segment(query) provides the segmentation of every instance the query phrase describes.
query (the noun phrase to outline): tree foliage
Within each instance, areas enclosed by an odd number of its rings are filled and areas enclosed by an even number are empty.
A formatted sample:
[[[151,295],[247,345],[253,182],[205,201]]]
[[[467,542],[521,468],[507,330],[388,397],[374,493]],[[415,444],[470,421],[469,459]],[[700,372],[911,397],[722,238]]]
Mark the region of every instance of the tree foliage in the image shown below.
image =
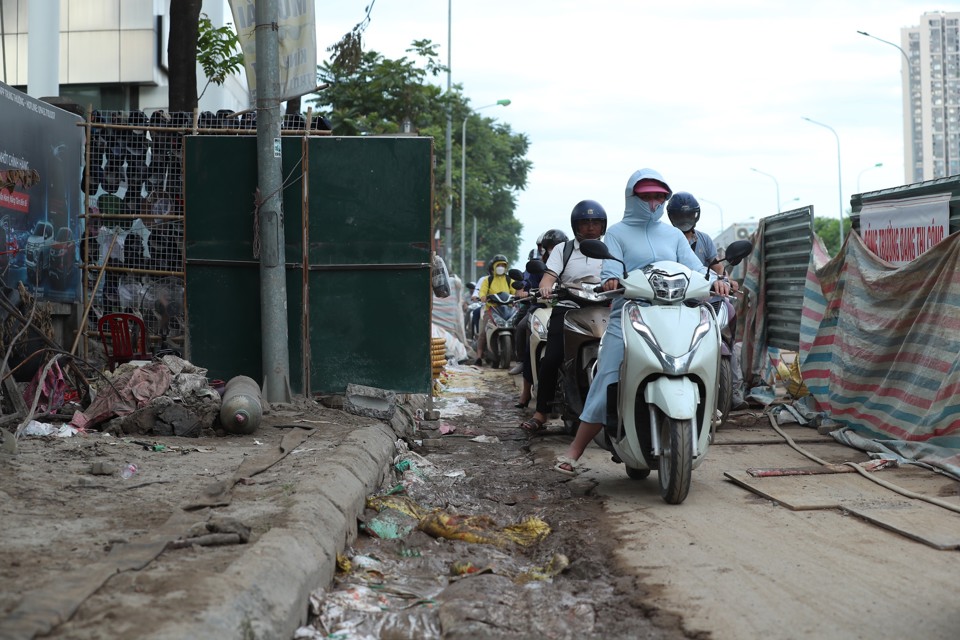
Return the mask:
[[[821,238],[828,253],[831,257],[836,256],[840,249],[839,222],[836,218],[814,217],[814,232]],[[844,240],[851,233],[851,221],[849,215],[844,216]]]
[[[214,27],[209,17],[205,14],[201,14],[198,27],[197,59],[207,78],[207,82],[200,97],[205,93],[206,88],[212,82],[219,86],[223,85],[227,77],[241,71],[244,66],[244,57],[241,51],[238,36],[231,23],[219,28]]]
[[[243,67],[243,55],[239,50],[239,41],[231,24],[216,29],[206,14],[201,14],[202,0],[172,0],[170,4],[170,34],[168,44],[169,78],[168,95],[168,107],[170,111],[192,111],[197,108],[202,93],[198,96],[196,67],[199,62],[208,80],[204,92],[211,81],[221,86],[229,75],[240,72]]]
[[[462,126],[466,118],[466,238],[469,252],[473,217],[477,220],[478,258],[484,260],[496,253],[503,253],[515,262],[517,258],[521,225],[515,216],[517,192],[525,187],[531,164],[526,158],[530,143],[526,135],[513,133],[509,126],[483,116],[471,108],[459,84],[448,94],[434,81],[447,70],[439,60],[436,44],[428,40],[416,40],[407,51],[408,55],[393,61],[372,50],[343,58],[335,54],[318,68],[319,83],[329,85],[316,100],[308,100],[330,121],[335,135],[372,135],[401,133],[406,121],[418,135],[432,137],[435,141],[434,194],[433,227],[443,230],[447,196],[452,198],[454,242],[451,255],[459,256],[461,193]],[[452,193],[448,194],[445,183],[445,144],[448,109],[451,117],[453,146],[451,157]]]

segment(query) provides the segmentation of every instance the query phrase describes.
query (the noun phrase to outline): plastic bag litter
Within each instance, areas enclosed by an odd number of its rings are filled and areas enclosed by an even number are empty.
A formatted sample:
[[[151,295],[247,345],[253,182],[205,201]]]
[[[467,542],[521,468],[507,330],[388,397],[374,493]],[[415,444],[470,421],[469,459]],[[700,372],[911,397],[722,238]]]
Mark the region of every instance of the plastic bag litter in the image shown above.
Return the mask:
[[[519,523],[500,528],[492,518],[482,515],[465,516],[435,511],[421,519],[419,529],[435,537],[475,543],[488,544],[503,547],[514,543],[524,546],[540,541],[550,533],[551,529],[546,522],[536,517],[531,517]]]
[[[304,639],[323,638],[336,638],[340,640],[376,640],[386,637],[405,637],[429,640],[440,637],[439,621],[432,596],[417,593],[398,585],[377,584],[377,588],[360,585],[345,585],[337,590],[325,593],[319,592],[311,595],[311,608],[317,614],[318,625],[325,632],[321,635],[309,635],[318,631],[315,627],[300,627],[295,637]]]
[[[533,568],[517,576],[514,581],[519,584],[523,584],[534,581],[542,581],[550,579],[564,571],[570,564],[568,557],[564,554],[556,553],[544,567],[540,568]]]
[[[799,366],[799,358],[795,357],[789,365],[781,359],[776,367],[777,375],[784,384],[788,393],[795,398],[800,398],[808,395],[809,392],[803,381],[801,372]]]
[[[474,442],[485,443],[489,443],[493,444],[501,442],[498,437],[494,436],[481,435],[470,439]]]
[[[31,420],[20,432],[21,435],[38,437],[54,435],[58,437],[72,437],[78,433],[79,429],[68,424],[58,425]]]

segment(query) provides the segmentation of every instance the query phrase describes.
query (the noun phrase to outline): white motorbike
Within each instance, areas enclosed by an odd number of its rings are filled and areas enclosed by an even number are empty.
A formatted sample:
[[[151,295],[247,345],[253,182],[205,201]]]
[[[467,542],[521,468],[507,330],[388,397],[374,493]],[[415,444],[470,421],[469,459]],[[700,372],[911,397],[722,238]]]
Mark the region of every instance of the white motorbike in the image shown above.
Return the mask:
[[[628,476],[635,479],[646,478],[652,470],[658,471],[661,496],[669,504],[680,504],[688,495],[692,471],[702,463],[715,430],[721,348],[721,333],[713,307],[706,303],[711,294],[711,285],[707,278],[679,263],[668,261],[659,261],[622,275],[621,288],[604,294],[611,297],[622,296],[627,300],[621,311],[624,353],[619,382],[607,388],[607,419],[595,442],[613,453],[614,460],[625,464]],[[618,261],[601,241],[581,241],[580,249],[587,257]],[[752,246],[749,241],[737,241],[727,248],[725,260],[734,266],[750,253]],[[601,341],[601,349],[610,336],[608,332]]]

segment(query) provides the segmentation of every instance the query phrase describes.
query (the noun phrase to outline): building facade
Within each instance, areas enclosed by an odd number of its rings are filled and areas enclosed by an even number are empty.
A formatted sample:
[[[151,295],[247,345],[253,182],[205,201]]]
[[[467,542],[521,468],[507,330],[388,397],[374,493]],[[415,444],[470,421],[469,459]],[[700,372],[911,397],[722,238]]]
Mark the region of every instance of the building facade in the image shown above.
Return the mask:
[[[42,13],[42,20],[59,19],[59,53],[51,63],[57,66],[55,76],[59,82],[59,96],[71,100],[85,109],[90,106],[103,111],[168,110],[168,90],[167,49],[169,30],[170,0],[0,0],[0,44],[2,48],[0,80],[28,94],[31,9],[55,7],[51,13]],[[208,85],[202,70],[198,65],[198,95],[202,93],[199,109],[215,112],[220,109],[243,110],[250,106],[244,72],[227,78],[223,86]],[[233,21],[227,0],[204,0],[202,10],[217,27]],[[34,32],[40,31],[35,22]]]
[[[907,68],[903,76],[905,177],[908,184],[960,174],[960,12],[927,12],[922,15],[919,26],[908,27],[901,29],[901,50],[905,53]]]

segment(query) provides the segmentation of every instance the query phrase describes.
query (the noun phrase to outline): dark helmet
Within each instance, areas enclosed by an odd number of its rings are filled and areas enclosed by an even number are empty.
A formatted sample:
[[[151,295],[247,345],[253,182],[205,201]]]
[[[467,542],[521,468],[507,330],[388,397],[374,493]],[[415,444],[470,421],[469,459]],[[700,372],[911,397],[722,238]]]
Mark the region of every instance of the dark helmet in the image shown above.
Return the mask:
[[[678,227],[681,231],[688,232],[694,228],[699,219],[701,210],[698,202],[694,196],[687,192],[676,192],[671,197],[666,207],[669,218],[673,226]]]
[[[568,241],[568,237],[562,230],[556,229],[550,229],[541,235],[541,245],[544,252],[549,252],[557,245]]]
[[[593,200],[583,200],[575,205],[571,213],[571,226],[575,236],[580,239],[578,231],[578,223],[583,220],[602,220],[602,228],[601,235],[605,234],[607,227],[607,216],[604,208],[597,202]]]

